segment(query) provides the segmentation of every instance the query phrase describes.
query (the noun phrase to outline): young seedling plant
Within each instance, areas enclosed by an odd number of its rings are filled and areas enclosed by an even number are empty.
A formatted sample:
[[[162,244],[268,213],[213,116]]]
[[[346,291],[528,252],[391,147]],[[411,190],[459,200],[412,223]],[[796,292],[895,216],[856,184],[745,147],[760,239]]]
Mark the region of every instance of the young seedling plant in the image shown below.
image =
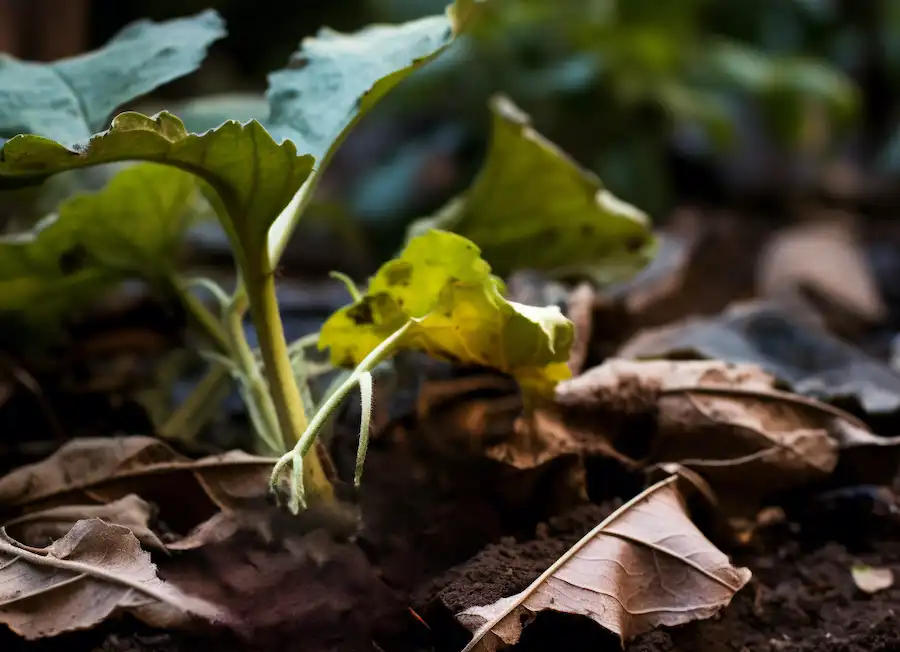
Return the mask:
[[[573,335],[572,325],[556,307],[535,308],[506,300],[502,281],[481,256],[480,238],[502,265],[516,264],[517,243],[548,243],[547,224],[552,220],[557,237],[553,256],[541,256],[543,268],[560,259],[587,265],[605,257],[620,271],[633,271],[645,263],[652,244],[645,216],[614,199],[595,179],[538,136],[509,103],[496,100],[494,141],[483,171],[470,192],[452,203],[435,224],[418,227],[400,256],[381,267],[364,293],[344,278],[354,303],[333,315],[322,328],[317,345],[330,349],[332,364],[354,369],[316,411],[304,382],[312,373],[301,352],[308,340],[288,346],[275,293],[275,272],[290,237],[313,198],[320,177],[353,126],[402,79],[440,54],[476,19],[483,1],[456,0],[444,14],[397,25],[374,25],[350,35],[327,30],[304,42],[288,68],[269,75],[268,115],[245,123],[229,121],[201,134],[189,132],[179,118],[166,110],[151,117],[132,110],[117,114],[104,131],[108,117],[117,107],[199,66],[208,46],[226,34],[221,18],[213,11],[164,23],[138,22],[126,28],[99,51],[46,65],[0,57],[0,138],[9,136],[0,152],[0,191],[40,184],[55,175],[110,163],[141,162],[121,170],[99,194],[74,196],[28,233],[0,240],[0,311],[44,323],[65,313],[99,289],[134,275],[177,295],[214,349],[206,354],[217,368],[183,407],[192,411],[214,394],[211,389],[228,371],[237,381],[263,449],[281,456],[271,475],[273,489],[289,469],[289,507],[295,512],[311,501],[331,502],[335,494],[314,443],[340,402],[358,386],[363,405],[355,481],[360,482],[372,409],[372,370],[400,349],[417,349],[446,360],[490,366],[517,378],[529,406],[570,374],[566,362]],[[238,272],[237,288],[230,294],[208,279],[185,279],[175,265],[178,246],[204,204],[211,208],[228,237]],[[498,243],[479,215],[522,222]],[[248,309],[258,336],[259,353],[250,348],[243,325]],[[215,315],[190,290],[205,287],[220,305]],[[526,204],[509,201],[519,187],[541,188]]]

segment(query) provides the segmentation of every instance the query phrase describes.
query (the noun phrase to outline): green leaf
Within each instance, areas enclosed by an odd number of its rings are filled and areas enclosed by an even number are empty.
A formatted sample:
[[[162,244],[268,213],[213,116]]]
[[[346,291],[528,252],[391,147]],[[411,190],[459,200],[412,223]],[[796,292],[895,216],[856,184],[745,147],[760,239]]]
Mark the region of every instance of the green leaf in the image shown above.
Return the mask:
[[[131,276],[153,279],[173,271],[184,233],[195,215],[193,199],[198,197],[197,183],[191,175],[173,168],[151,164],[141,164],[121,171],[98,193],[76,195],[60,205],[58,213],[43,220],[32,232],[0,238],[0,313],[18,315],[23,322],[50,326],[65,312],[79,306],[116,282]]]
[[[86,140],[106,126],[112,112],[120,106],[170,81],[193,71],[199,66],[210,44],[226,35],[224,22],[215,11],[208,10],[194,16],[156,23],[142,19],[126,27],[102,48],[96,51],[50,63],[40,63],[21,61],[6,55],[0,55],[0,138],[23,133],[39,134],[70,147]]]
[[[454,362],[492,367],[515,377],[527,394],[549,394],[557,382],[570,376],[567,360],[573,339],[573,326],[556,307],[538,308],[510,302],[503,297],[504,286],[481,257],[478,247],[461,236],[444,231],[432,230],[411,240],[400,257],[383,265],[372,279],[363,298],[333,314],[321,329],[319,348],[330,348],[331,361],[338,366],[356,366],[379,344],[412,319],[413,323],[400,343],[400,348],[421,350],[437,358]]]
[[[272,107],[267,125],[276,138],[289,138],[297,144],[298,150],[313,155],[321,166],[341,143],[352,127],[404,78],[433,59],[449,46],[468,22],[479,0],[457,0],[443,15],[427,17],[397,25],[371,25],[349,35],[325,27],[315,36],[304,40],[287,68],[270,74],[267,97]]]
[[[62,171],[118,161],[139,160],[166,164],[191,172],[205,181],[214,192],[206,192],[231,240],[233,249],[242,269],[258,272],[269,271],[265,250],[268,229],[281,210],[302,185],[312,170],[313,160],[311,156],[298,156],[294,143],[288,142],[278,145],[257,121],[242,124],[229,122],[201,135],[189,134],[177,117],[165,112],[152,117],[126,111],[113,120],[109,130],[93,137],[85,144],[72,149],[39,136],[23,135],[10,139],[0,152],[0,189],[35,182]]]
[[[456,0],[443,15],[427,17],[398,25],[372,25],[354,33],[346,34],[327,28],[320,30],[316,37],[305,39],[291,60],[288,68],[270,74],[267,95],[271,109],[266,125],[277,140],[289,139],[296,143],[299,151],[313,155],[316,160],[316,175],[322,173],[352,128],[400,82],[443,52],[472,21],[477,9],[486,0]],[[272,230],[270,246],[273,260],[278,258],[297,218],[295,207],[291,207]]]
[[[584,273],[603,285],[637,273],[649,261],[655,248],[648,218],[640,210],[620,200],[607,190],[596,176],[585,170],[531,127],[528,117],[506,98],[499,96],[492,99],[493,133],[487,158],[479,175],[467,193],[451,202],[434,216],[417,221],[410,228],[410,238],[433,227],[451,230],[473,241],[498,274],[505,275],[516,269],[524,268]]]

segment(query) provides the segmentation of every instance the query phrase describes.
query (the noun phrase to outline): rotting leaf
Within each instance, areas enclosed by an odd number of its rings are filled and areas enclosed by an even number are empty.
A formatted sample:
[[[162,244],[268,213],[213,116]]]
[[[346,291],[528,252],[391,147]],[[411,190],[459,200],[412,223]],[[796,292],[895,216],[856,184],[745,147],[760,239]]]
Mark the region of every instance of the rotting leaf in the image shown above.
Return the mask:
[[[114,118],[109,129],[90,138],[73,149],[37,135],[19,135],[6,142],[0,154],[0,189],[38,183],[59,172],[118,161],[136,160],[166,164],[195,174],[208,184],[203,186],[230,240],[241,269],[268,270],[267,237],[270,226],[312,172],[313,156],[299,155],[293,142],[276,143],[260,123],[253,121],[243,124],[231,121],[201,135],[189,134],[176,116],[166,112],[150,117],[134,112],[124,112]]]
[[[128,528],[94,519],[79,520],[65,536],[43,550],[24,547],[0,530],[0,620],[23,638],[33,640],[94,626],[119,611],[127,611],[151,624],[170,627],[189,622],[191,618],[220,619],[221,613],[217,607],[203,600],[186,595],[176,587],[159,579],[149,554],[141,549],[139,542]]]
[[[475,636],[462,652],[476,650],[492,652],[503,646],[517,643],[524,627],[542,611],[549,610],[586,616],[619,636],[623,642],[655,627],[674,626],[711,617],[729,604],[732,598],[751,578],[750,570],[732,566],[726,555],[716,548],[691,521],[675,475],[649,488],[622,506],[579,541],[523,592],[488,605],[471,607],[456,616]]]
[[[226,35],[224,21],[214,10],[207,10],[194,16],[157,23],[141,20],[128,25],[99,50],[50,63],[20,61],[7,55],[0,56],[0,139],[24,133],[34,134],[56,141],[69,148],[86,140],[105,127],[112,112],[120,106],[168,82],[193,71],[199,66],[210,44]]]
[[[886,456],[887,448],[897,449],[900,437],[882,438],[873,434],[855,417],[826,404],[776,389],[775,379],[754,365],[737,365],[716,361],[647,361],[612,360],[556,387],[556,407],[562,412],[565,426],[584,437],[592,434],[643,467],[674,462],[698,473],[713,487],[722,502],[736,513],[754,513],[763,497],[830,477],[840,460],[850,462],[874,451],[891,462],[885,471],[890,476],[896,469],[896,452]],[[865,480],[875,482],[870,465]]]
[[[195,460],[182,456],[158,439],[137,436],[116,438],[80,438],[67,443],[54,454],[41,462],[21,467],[0,479],[0,508],[7,519],[54,507],[111,503],[132,493],[158,506],[161,518],[178,533],[187,533],[220,513],[232,513],[265,505],[268,475],[275,460],[235,451]],[[190,540],[201,546],[204,539],[192,533]]]
[[[515,377],[525,393],[546,394],[561,380],[571,376],[567,363],[573,338],[572,325],[556,307],[539,308],[510,302],[503,297],[504,285],[500,279],[492,275],[490,266],[481,258],[479,249],[463,237],[447,232],[433,230],[411,240],[398,258],[384,264],[372,278],[366,293],[360,300],[332,315],[320,331],[319,348],[329,347],[334,365],[356,366],[380,343],[411,321],[412,325],[399,344],[399,348],[421,350],[439,359],[494,368]]]
[[[857,564],[851,567],[851,574],[854,582],[859,589],[868,594],[873,594],[887,589],[893,586],[894,582],[893,572],[890,568],[882,567],[872,567],[862,564]]]
[[[400,82],[445,51],[468,26],[485,0],[455,0],[446,10],[444,15],[426,17],[397,25],[372,25],[348,35],[324,27],[316,36],[305,39],[285,69],[269,74],[269,87],[266,95],[271,113],[265,123],[275,138],[292,140],[300,151],[315,156],[317,177],[323,173],[333,155],[356,124]],[[274,261],[280,256],[286,234],[295,219],[293,207],[289,207],[270,232],[270,256]]]
[[[620,348],[617,358],[703,358],[758,365],[784,382],[795,392],[823,400],[851,397],[856,398],[869,414],[889,414],[900,410],[900,376],[884,364],[817,327],[785,310],[783,306],[773,302],[753,302],[735,305],[718,316],[707,318],[694,318],[659,328],[642,331]]]
[[[166,547],[149,526],[153,510],[149,504],[134,494],[129,494],[118,500],[99,505],[64,505],[27,513],[5,522],[2,527],[16,540],[31,547],[43,547],[64,536],[80,520],[97,518],[109,523],[127,527],[146,548],[166,552]]]
[[[615,197],[596,176],[585,170],[531,127],[529,119],[506,96],[493,97],[490,105],[493,116],[493,135],[486,161],[479,176],[463,196],[452,201],[434,216],[414,223],[410,229],[410,238],[430,228],[438,228],[460,233],[480,247],[485,258],[502,277],[517,269],[536,269],[582,274],[603,285],[631,276],[649,262],[655,247],[648,217],[638,209]]]
[[[184,234],[198,215],[198,186],[192,175],[174,168],[147,163],[123,169],[99,192],[74,196],[61,204],[57,214],[44,219],[30,232],[0,238],[0,313],[15,313],[30,322],[42,325],[92,297],[99,291],[129,276],[138,276],[152,281],[174,271]]]

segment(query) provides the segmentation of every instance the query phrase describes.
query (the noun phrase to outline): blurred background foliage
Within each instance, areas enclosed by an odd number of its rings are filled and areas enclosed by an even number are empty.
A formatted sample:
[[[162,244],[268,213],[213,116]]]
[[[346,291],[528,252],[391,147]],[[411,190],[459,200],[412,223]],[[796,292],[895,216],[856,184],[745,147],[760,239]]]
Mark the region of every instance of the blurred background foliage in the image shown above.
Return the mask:
[[[468,184],[482,160],[488,134],[487,100],[493,92],[504,91],[532,117],[535,127],[603,179],[611,190],[659,219],[684,202],[733,205],[746,198],[840,191],[866,189],[900,172],[900,138],[897,99],[900,88],[900,3],[882,0],[760,0],[751,3],[725,0],[494,0],[478,30],[407,82],[364,122],[335,161],[321,190],[321,215],[344,231],[364,231],[377,259],[394,251],[409,220],[431,213]],[[169,18],[213,6],[226,17],[230,33],[198,73],[173,83],[146,101],[150,107],[175,109],[195,131],[215,126],[227,117],[243,119],[265,115],[265,74],[283,66],[300,41],[324,25],[349,32],[374,21],[400,22],[441,11],[445,0],[308,0],[298,3],[234,0],[159,0],[124,3],[96,0],[91,5],[90,46],[97,47],[125,24],[139,17]]]

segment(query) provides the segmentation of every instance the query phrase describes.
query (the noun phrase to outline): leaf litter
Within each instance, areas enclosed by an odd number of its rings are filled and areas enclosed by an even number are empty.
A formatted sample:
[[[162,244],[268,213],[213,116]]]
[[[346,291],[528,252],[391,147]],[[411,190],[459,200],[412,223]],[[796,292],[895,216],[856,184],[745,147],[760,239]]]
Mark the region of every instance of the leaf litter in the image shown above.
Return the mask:
[[[134,436],[114,438],[84,438],[72,440],[43,461],[17,469],[0,479],[0,511],[6,524],[36,532],[60,522],[84,509],[86,516],[98,510],[113,522],[128,526],[135,525],[145,541],[154,541],[142,530],[147,502],[153,502],[160,518],[174,531],[166,545],[173,548],[201,546],[208,537],[220,538],[228,532],[231,517],[265,507],[268,475],[274,460],[237,451],[194,460],[180,454],[166,443],[151,437]]]
[[[175,587],[159,579],[149,554],[141,549],[139,542],[127,527],[106,523],[98,518],[77,521],[67,534],[46,548],[33,548],[21,545],[0,529],[0,620],[20,635],[30,640],[94,626],[117,611],[126,611],[151,624],[164,627],[175,627],[197,616],[211,621],[220,617],[220,610],[212,604],[185,594]]]
[[[587,534],[524,591],[489,605],[471,607],[456,616],[474,635],[463,652],[478,650],[489,652],[518,643],[523,628],[540,612],[548,609],[586,616],[619,636],[623,643],[654,627],[680,625],[692,620],[709,618],[728,604],[733,596],[751,579],[750,570],[732,566],[725,555],[712,544],[691,521],[675,475],[650,487],[617,510]]]

